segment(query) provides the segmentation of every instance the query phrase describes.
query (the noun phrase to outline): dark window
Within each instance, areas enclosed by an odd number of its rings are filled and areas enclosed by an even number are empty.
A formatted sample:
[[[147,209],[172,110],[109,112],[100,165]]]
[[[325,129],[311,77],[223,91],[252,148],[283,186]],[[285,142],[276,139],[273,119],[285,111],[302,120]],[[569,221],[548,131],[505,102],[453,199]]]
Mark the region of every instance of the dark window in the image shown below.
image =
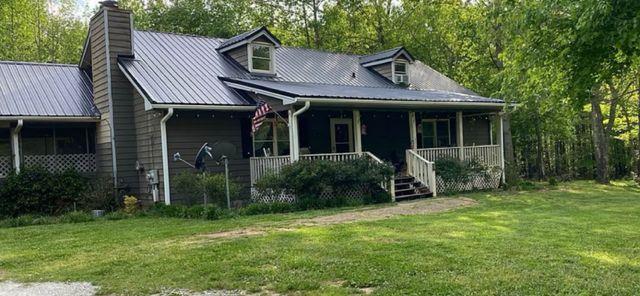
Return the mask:
[[[9,156],[12,154],[11,151],[11,146],[10,133],[9,129],[0,129],[0,156]]]
[[[95,153],[95,129],[91,127],[57,127],[53,128],[24,128],[21,133],[22,143],[22,150],[24,155],[42,155],[65,154],[74,154]]]

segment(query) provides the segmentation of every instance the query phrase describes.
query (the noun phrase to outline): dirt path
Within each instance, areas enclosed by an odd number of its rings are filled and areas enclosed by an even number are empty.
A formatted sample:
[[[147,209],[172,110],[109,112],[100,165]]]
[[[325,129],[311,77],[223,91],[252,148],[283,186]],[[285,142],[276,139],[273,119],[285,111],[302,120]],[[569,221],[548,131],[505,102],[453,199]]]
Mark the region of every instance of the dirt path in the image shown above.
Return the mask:
[[[403,215],[427,214],[447,211],[458,208],[472,206],[477,203],[475,200],[463,197],[457,198],[441,198],[425,199],[398,203],[394,205],[384,207],[349,211],[336,214],[305,219],[296,220],[284,227],[269,227],[265,228],[255,227],[198,235],[199,238],[212,239],[233,238],[253,236],[265,234],[269,231],[292,231],[298,226],[305,226],[328,225],[334,224],[381,220]]]

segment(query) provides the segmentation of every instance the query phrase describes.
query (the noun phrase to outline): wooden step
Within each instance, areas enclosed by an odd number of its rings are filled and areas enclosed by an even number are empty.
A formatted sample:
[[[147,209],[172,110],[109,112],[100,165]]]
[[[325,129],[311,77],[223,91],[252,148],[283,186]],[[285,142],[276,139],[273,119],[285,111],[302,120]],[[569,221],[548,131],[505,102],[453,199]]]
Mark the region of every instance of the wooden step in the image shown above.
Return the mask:
[[[396,197],[401,196],[409,195],[419,193],[425,193],[430,194],[431,192],[427,186],[417,186],[415,187],[408,188],[402,189],[396,189],[395,191]]]
[[[410,176],[401,176],[399,177],[394,178],[395,184],[404,184],[413,182],[415,179],[414,177]]]
[[[400,196],[396,196],[396,201],[413,200],[411,199],[425,198],[432,197],[432,193],[430,192],[426,193],[418,193],[407,195]]]

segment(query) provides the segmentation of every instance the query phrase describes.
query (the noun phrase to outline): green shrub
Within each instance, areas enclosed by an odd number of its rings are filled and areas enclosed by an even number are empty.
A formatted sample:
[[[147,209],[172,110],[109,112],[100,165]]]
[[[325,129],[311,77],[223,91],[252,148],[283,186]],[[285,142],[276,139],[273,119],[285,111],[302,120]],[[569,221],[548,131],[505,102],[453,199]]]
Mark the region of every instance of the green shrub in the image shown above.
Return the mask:
[[[226,210],[224,210],[215,205],[208,205],[203,208],[202,218],[206,219],[207,220],[217,220],[225,217],[227,214]]]
[[[445,182],[450,181],[465,182],[469,181],[471,177],[479,173],[486,173],[490,170],[480,162],[475,159],[462,160],[455,158],[443,158],[435,161],[435,169],[437,173]]]
[[[211,203],[221,207],[227,207],[225,178],[224,174],[198,173],[184,171],[174,177],[173,181],[176,189],[176,193],[180,195],[188,204],[200,204],[204,203],[204,197],[206,193],[207,203]],[[233,200],[237,199],[241,190],[241,186],[236,182],[232,180],[229,180],[229,185],[230,199]]]
[[[279,174],[271,174],[263,177],[256,183],[256,189],[263,194],[292,193],[296,195],[297,199],[296,207],[301,210],[348,205],[349,200],[340,194],[356,189],[363,190],[363,200],[372,201],[371,195],[379,188],[378,184],[392,177],[394,172],[392,165],[375,163],[364,157],[353,160],[338,162],[323,160],[302,160],[283,167]],[[333,198],[325,199],[318,198],[327,192],[334,193]]]
[[[23,168],[20,173],[12,173],[7,176],[0,188],[0,217],[15,217],[27,214],[40,215],[55,215],[69,210],[74,209],[75,205],[81,198],[87,188],[87,178],[72,170],[59,173],[51,173],[42,168]]]
[[[63,223],[80,223],[92,221],[94,220],[94,218],[91,214],[84,212],[78,211],[74,211],[72,212],[66,213],[62,215],[59,217],[59,221]]]
[[[135,196],[129,195],[128,195],[124,197],[124,212],[128,214],[135,214],[138,210],[139,207],[138,200]]]
[[[95,178],[88,184],[87,189],[81,197],[78,203],[78,208],[88,211],[95,210],[115,211],[118,209],[119,205],[115,192],[112,178]]]

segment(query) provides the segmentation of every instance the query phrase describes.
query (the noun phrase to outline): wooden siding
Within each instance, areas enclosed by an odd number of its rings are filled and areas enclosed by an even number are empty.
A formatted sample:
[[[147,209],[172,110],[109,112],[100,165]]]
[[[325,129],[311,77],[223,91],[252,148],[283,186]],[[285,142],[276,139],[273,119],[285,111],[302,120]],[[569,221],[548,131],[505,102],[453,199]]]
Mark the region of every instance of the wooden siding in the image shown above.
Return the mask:
[[[144,102],[144,98],[138,93],[134,91],[133,104],[133,108],[137,150],[137,159],[140,164],[144,166],[144,172],[137,174],[138,178],[137,187],[134,192],[138,195],[140,199],[152,201],[152,198],[146,177],[146,173],[150,170],[158,170],[159,184],[160,192],[159,199],[163,201],[163,181],[161,136],[160,129],[160,122],[165,113],[155,110],[145,111]]]
[[[115,138],[115,152],[118,182],[122,186],[127,186],[135,193],[139,186],[138,175],[135,169],[135,163],[137,159],[136,134],[133,107],[133,87],[119,69],[117,63],[118,55],[132,55],[131,13],[126,11],[115,8],[103,7],[91,20],[90,24],[91,32],[91,58],[94,87],[94,100],[102,115],[101,119],[97,126],[97,136],[96,150],[98,171],[103,174],[111,175],[113,171],[113,163],[112,138]],[[105,23],[108,29],[105,33]]]
[[[392,74],[392,67],[391,63],[385,63],[383,64],[377,65],[372,67],[373,70],[377,72],[384,77],[392,81],[393,81]]]
[[[113,171],[112,162],[111,132],[109,123],[110,117],[108,89],[106,65],[106,49],[104,23],[104,10],[100,10],[90,21],[90,33],[92,74],[94,97],[94,102],[101,113],[101,118],[96,127],[96,163],[98,172],[106,176],[111,176]]]
[[[217,142],[227,142],[233,144],[236,148],[234,155],[229,156],[230,177],[248,188],[250,181],[250,173],[249,158],[242,158],[242,143],[241,120],[246,118],[246,114],[242,113],[204,112],[185,112],[177,111],[167,123],[168,151],[170,157],[177,152],[181,153],[182,158],[190,162],[194,160],[198,149],[206,142],[212,145]],[[171,179],[181,172],[194,170],[181,162],[175,162],[170,158],[169,166]],[[207,165],[209,170],[215,173],[224,173],[224,166],[216,165],[215,161],[208,160]],[[174,183],[172,180],[172,203],[185,203],[184,199],[175,191]]]
[[[227,54],[246,69],[248,69],[248,58],[247,45],[243,45],[231,50],[227,53]]]
[[[490,145],[490,120],[484,117],[465,117],[463,120],[463,128],[464,132],[463,136],[464,146],[485,145]]]

